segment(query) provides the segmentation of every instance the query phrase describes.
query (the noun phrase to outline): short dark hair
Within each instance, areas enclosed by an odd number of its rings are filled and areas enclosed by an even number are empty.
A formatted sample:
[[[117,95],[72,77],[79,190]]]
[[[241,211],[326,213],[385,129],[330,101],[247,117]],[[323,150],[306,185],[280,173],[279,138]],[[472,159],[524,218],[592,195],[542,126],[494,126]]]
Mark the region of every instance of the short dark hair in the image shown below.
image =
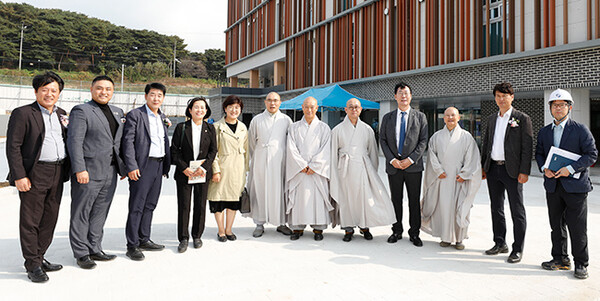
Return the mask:
[[[229,95],[224,101],[222,105],[223,111],[225,111],[228,106],[235,104],[239,104],[241,109],[243,110],[243,103],[241,99],[238,96],[234,95]]]
[[[96,76],[92,81],[91,85],[93,86],[96,82],[104,80],[107,81],[111,82],[113,85],[114,87],[114,82],[109,76],[105,75],[98,75],[100,76]]]
[[[188,99],[188,104],[185,112],[185,116],[191,119],[192,117],[190,111],[193,107],[196,101],[203,101],[205,104],[207,112],[204,118],[209,118],[211,114],[211,110],[208,104],[208,103],[204,97],[196,97],[189,100]]]
[[[34,87],[35,92],[37,92],[39,88],[47,85],[53,82],[57,82],[57,83],[59,87],[59,91],[62,91],[64,87],[64,82],[61,77],[57,74],[51,71],[44,72],[46,73],[36,75],[33,79],[32,83],[33,89]]]
[[[394,95],[397,94],[398,90],[401,89],[408,88],[412,95],[413,92],[412,89],[407,83],[403,82],[399,82],[395,87],[394,90]]]
[[[145,86],[145,94],[147,95],[150,91],[152,89],[156,89],[162,91],[163,95],[166,95],[166,86],[160,83],[150,83]]]
[[[501,82],[503,83],[496,84],[493,89],[493,95],[496,96],[496,92],[498,92],[513,95],[514,93],[514,91],[512,85],[508,82]]]

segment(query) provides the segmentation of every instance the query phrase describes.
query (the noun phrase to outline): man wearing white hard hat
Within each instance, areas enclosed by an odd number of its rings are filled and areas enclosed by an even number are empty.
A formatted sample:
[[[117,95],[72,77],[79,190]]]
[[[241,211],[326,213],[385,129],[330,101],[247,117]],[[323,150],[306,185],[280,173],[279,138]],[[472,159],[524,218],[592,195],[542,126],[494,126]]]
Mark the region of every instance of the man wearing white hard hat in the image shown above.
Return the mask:
[[[587,227],[587,194],[593,189],[589,176],[589,167],[596,161],[598,154],[592,134],[586,126],[573,120],[569,116],[574,102],[570,93],[566,90],[558,89],[551,93],[548,103],[554,121],[540,130],[537,137],[537,145],[535,155],[537,163],[544,175],[544,181],[551,231],[552,251],[552,260],[541,263],[542,268],[549,270],[568,270],[572,267],[567,252],[567,226],[571,237],[571,247],[575,265],[574,277],[581,279],[588,278],[587,268],[589,259],[588,252]],[[578,160],[556,170],[544,167],[546,159],[552,146],[577,154],[581,156]],[[578,179],[572,175],[579,173]]]

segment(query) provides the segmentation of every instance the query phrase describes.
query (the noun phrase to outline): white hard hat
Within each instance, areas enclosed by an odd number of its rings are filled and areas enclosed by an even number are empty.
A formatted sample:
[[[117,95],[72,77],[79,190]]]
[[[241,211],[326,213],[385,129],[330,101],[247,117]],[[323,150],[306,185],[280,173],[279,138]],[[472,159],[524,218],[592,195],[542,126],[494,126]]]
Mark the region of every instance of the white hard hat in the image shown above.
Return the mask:
[[[556,100],[563,100],[570,104],[571,106],[574,102],[573,99],[571,95],[568,91],[561,89],[557,89],[551,93],[548,102],[549,104]]]

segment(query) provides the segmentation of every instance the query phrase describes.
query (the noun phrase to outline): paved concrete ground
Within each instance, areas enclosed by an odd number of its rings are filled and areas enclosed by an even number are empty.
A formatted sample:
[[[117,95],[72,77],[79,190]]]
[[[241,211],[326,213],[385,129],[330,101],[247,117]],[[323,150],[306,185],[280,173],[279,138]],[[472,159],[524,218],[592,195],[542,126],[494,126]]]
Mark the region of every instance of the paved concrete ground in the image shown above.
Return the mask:
[[[257,239],[250,237],[254,226],[250,219],[239,217],[234,226],[238,241],[222,243],[216,240],[216,225],[212,214],[207,215],[207,227],[203,237],[204,245],[200,250],[191,248],[184,254],[177,254],[176,223],[177,210],[174,181],[170,178],[164,181],[163,192],[154,216],[152,240],[167,245],[166,251],[145,253],[146,261],[134,262],[125,257],[124,225],[126,220],[128,187],[125,181],[120,182],[106,225],[104,244],[105,251],[119,255],[113,262],[99,263],[96,269],[89,271],[78,268],[72,255],[68,240],[70,197],[67,183],[53,243],[47,253],[46,259],[65,265],[62,271],[50,273],[50,282],[43,284],[33,284],[27,279],[20,250],[18,228],[19,197],[11,186],[0,190],[0,300],[34,299],[55,300],[171,300],[176,299],[199,300],[229,299],[238,300],[428,300],[435,298],[450,300],[589,300],[600,299],[600,193],[593,191],[588,198],[589,216],[588,229],[590,258],[590,278],[586,280],[575,279],[572,271],[546,271],[540,268],[540,262],[550,259],[550,239],[542,178],[532,177],[524,189],[528,221],[524,260],[518,264],[505,263],[506,256],[485,256],[482,252],[493,245],[487,188],[484,181],[471,212],[470,239],[465,241],[465,251],[439,247],[437,239],[423,233],[424,247],[414,247],[406,236],[396,244],[388,244],[389,227],[373,228],[374,241],[366,241],[358,234],[350,243],[342,242],[343,232],[339,228],[325,230],[325,240],[315,243],[310,232],[294,243],[268,226],[262,238]],[[6,174],[6,158],[1,154],[0,175]],[[406,214],[403,224],[408,227]],[[510,230],[507,240],[512,241]]]

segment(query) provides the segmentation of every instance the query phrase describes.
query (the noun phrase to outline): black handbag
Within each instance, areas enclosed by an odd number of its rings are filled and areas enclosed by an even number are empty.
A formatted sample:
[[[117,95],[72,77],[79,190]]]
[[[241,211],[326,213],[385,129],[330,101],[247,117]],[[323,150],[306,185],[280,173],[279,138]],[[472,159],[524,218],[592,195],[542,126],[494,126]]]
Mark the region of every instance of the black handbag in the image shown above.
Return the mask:
[[[244,188],[240,197],[240,212],[243,213],[250,213],[251,211],[250,201],[248,192],[246,188]]]

